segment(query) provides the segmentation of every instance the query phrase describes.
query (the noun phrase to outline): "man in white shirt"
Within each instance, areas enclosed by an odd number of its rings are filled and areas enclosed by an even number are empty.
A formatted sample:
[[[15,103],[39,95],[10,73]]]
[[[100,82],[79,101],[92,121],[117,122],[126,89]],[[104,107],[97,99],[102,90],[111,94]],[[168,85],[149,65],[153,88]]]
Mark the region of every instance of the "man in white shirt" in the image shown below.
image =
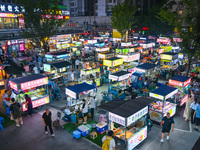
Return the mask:
[[[102,140],[102,149],[103,147],[104,146],[109,146],[109,150],[115,150],[115,141],[112,137],[113,135],[113,131],[112,130],[108,131],[108,134],[103,137]],[[104,145],[104,142],[109,143],[106,145]]]
[[[70,76],[71,83],[72,82],[74,82],[74,70],[72,70],[72,72]]]
[[[89,103],[91,110],[91,118],[93,121],[94,114],[94,110],[96,106],[96,100],[92,97],[89,95],[88,94]]]
[[[79,60],[77,58],[75,62],[76,66],[77,71],[78,70],[79,64]]]
[[[35,74],[39,74],[38,68],[35,66],[33,69],[33,70]]]

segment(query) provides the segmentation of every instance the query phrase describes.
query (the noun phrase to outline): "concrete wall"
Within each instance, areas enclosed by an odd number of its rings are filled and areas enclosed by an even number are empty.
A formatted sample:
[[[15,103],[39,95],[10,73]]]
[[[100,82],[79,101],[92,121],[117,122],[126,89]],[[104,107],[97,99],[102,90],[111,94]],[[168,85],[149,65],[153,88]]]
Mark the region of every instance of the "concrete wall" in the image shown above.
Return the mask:
[[[85,22],[88,22],[89,25],[90,23],[93,24],[94,20],[94,16],[81,16],[79,17],[70,17],[70,20],[69,18],[68,23],[77,23],[81,25]],[[111,16],[95,16],[95,21],[96,21],[98,25],[110,25],[111,23]]]

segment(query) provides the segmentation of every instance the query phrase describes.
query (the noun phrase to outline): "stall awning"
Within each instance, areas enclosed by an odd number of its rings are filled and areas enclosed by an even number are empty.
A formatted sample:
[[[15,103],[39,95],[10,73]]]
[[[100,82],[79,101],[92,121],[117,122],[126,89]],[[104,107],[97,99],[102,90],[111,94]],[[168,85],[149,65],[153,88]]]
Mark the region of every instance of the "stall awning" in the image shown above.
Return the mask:
[[[114,61],[119,59],[123,59],[121,58],[117,57],[113,57],[105,60]]]
[[[50,62],[45,64],[49,64],[53,66],[58,69],[61,68],[67,67],[71,65],[72,64],[67,61],[57,61],[55,62]]]
[[[171,85],[183,87],[187,86],[191,81],[191,78],[186,76],[183,76],[177,75],[169,79],[169,83],[167,84]]]
[[[68,52],[64,51],[64,52],[53,53],[50,55],[58,56],[59,55],[70,54],[70,52]]]
[[[156,67],[156,65],[155,64],[145,63],[146,64],[139,65],[135,68],[139,68],[144,70],[148,70]]]
[[[129,101],[124,100],[120,100],[116,99],[112,101],[110,101],[108,102],[99,106],[98,108],[108,111],[112,111],[114,109],[127,102]]]
[[[77,98],[77,94],[84,92],[89,91],[93,89],[96,89],[94,85],[90,85],[90,84],[84,82],[84,83],[79,84],[72,86],[67,87],[66,90],[66,95],[67,95],[75,99]]]
[[[121,81],[126,79],[130,77],[131,73],[127,71],[121,71],[111,74],[109,74],[109,79],[117,81]]]
[[[152,91],[151,91],[149,95],[151,96],[149,97],[153,97],[157,99],[164,100],[165,100],[171,97],[178,92],[178,89],[173,87],[169,87],[169,86],[164,85],[162,86],[161,86],[158,88]]]

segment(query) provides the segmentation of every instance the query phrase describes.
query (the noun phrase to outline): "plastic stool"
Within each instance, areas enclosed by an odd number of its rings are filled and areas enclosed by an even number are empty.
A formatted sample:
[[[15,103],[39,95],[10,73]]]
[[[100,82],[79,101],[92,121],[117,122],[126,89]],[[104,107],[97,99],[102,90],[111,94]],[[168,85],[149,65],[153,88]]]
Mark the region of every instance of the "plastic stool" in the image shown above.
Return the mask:
[[[1,123],[0,124],[0,130],[4,130],[4,129]]]
[[[5,123],[5,121],[3,117],[0,117],[0,123]]]

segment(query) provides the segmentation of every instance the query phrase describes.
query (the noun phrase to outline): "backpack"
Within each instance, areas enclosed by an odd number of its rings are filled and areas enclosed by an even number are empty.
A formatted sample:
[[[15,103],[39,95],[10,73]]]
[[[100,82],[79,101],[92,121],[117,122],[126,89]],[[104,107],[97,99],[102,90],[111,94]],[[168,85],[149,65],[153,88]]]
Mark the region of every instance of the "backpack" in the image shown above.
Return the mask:
[[[17,105],[19,103],[16,103],[12,105],[13,107],[13,114],[17,114],[21,112],[21,108]]]
[[[113,138],[108,139],[107,135],[106,138],[102,146],[102,150],[109,150],[110,148],[110,142],[112,139]]]

